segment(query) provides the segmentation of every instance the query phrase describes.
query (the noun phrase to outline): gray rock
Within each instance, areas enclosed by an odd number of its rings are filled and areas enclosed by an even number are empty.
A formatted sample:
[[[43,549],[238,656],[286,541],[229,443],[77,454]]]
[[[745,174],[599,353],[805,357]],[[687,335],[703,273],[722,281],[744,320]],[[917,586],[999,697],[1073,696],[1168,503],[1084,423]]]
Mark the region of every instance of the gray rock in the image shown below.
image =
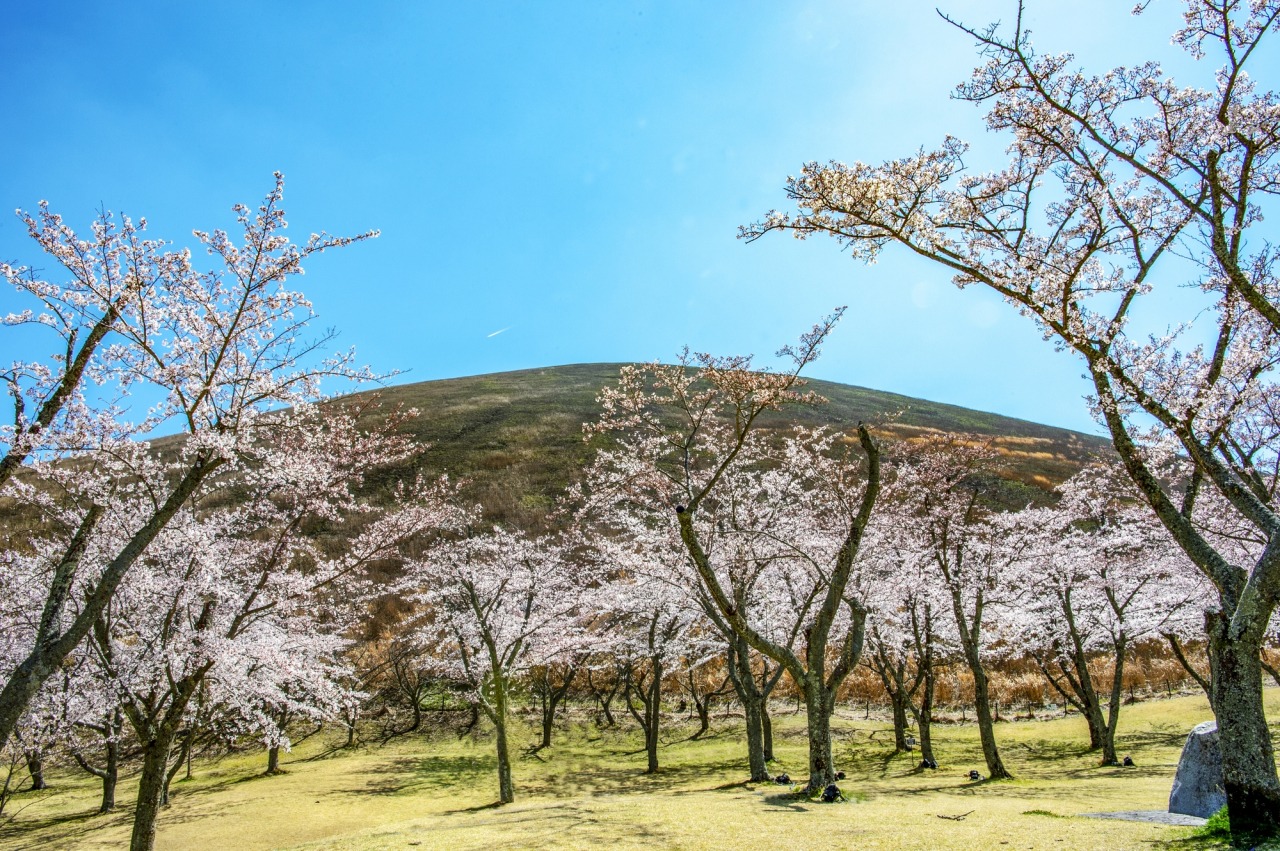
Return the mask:
[[[1180,758],[1170,796],[1168,809],[1170,813],[1179,813],[1204,818],[1210,817],[1227,803],[1223,784],[1222,755],[1216,721],[1207,721],[1198,725],[1189,733]]]

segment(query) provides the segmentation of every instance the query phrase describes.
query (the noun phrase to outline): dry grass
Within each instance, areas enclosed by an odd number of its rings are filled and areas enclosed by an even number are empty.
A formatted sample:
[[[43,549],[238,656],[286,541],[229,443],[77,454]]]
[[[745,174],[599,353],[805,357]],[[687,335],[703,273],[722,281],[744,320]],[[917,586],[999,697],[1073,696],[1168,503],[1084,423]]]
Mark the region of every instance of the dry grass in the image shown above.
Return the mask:
[[[1122,716],[1121,751],[1134,757],[1136,768],[1102,768],[1082,746],[1084,727],[1078,718],[1001,724],[997,729],[1003,753],[1019,779],[1000,783],[970,783],[966,772],[982,767],[975,729],[967,725],[940,726],[935,735],[942,770],[920,773],[911,757],[892,755],[885,723],[842,716],[837,726],[837,760],[850,777],[841,785],[854,800],[831,806],[796,799],[782,786],[741,784],[744,772],[738,719],[723,717],[708,740],[686,741],[687,729],[672,725],[661,753],[662,772],[645,777],[637,737],[576,722],[551,750],[516,761],[517,803],[493,807],[496,790],[490,740],[444,736],[323,754],[317,748],[293,754],[282,776],[263,778],[261,754],[198,767],[194,780],[176,783],[174,803],[161,816],[158,847],[172,849],[307,849],[674,848],[1110,849],[1157,848],[1178,851],[1211,847],[1183,829],[1077,817],[1093,811],[1164,808],[1182,740],[1191,725],[1210,716],[1203,698],[1187,696],[1126,707]],[[130,813],[96,816],[96,787],[81,776],[57,775],[51,792],[18,797],[16,819],[0,832],[0,848],[93,849],[118,847],[127,842]],[[801,776],[805,761],[802,717],[782,713],[777,716],[779,769]],[[1270,713],[1280,712],[1280,690],[1268,691]],[[125,781],[118,797],[127,803],[133,788]],[[940,819],[966,813],[964,820]]]

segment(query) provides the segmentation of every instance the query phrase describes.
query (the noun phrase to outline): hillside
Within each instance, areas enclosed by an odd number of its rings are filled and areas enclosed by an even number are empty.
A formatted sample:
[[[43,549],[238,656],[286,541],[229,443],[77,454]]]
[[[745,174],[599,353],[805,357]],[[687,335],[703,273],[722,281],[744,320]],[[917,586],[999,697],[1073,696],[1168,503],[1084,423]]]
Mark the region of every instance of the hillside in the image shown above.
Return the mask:
[[[418,461],[424,471],[471,478],[471,495],[482,502],[494,519],[516,522],[537,521],[593,451],[582,439],[582,424],[596,417],[598,390],[615,380],[621,364],[578,364],[407,384],[357,394],[354,398],[363,401],[375,394],[383,407],[415,407],[422,413],[405,427],[418,440],[431,446]],[[812,380],[809,387],[830,399],[828,404],[813,408],[794,408],[769,416],[764,425],[778,427],[793,422],[850,429],[862,420],[872,425],[877,434],[892,441],[934,431],[989,434],[1007,463],[1000,472],[1002,493],[997,499],[1011,507],[1043,499],[1044,491],[1066,478],[1091,457],[1110,452],[1109,443],[1101,438],[1008,417],[848,385]],[[409,469],[380,472],[374,487],[409,474]]]

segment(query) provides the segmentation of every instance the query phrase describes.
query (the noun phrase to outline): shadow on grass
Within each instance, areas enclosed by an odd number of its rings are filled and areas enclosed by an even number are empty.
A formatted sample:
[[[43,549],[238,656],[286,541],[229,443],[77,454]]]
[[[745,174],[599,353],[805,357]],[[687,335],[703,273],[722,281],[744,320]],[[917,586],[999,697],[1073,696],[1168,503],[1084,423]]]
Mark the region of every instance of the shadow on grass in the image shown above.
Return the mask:
[[[1155,724],[1151,729],[1120,735],[1116,738],[1118,749],[1123,745],[1132,748],[1157,747],[1175,747],[1180,748],[1186,741],[1188,730],[1175,724]]]
[[[0,828],[0,842],[13,838],[25,838],[30,841],[31,835],[40,831],[58,828],[59,839],[86,836],[105,827],[130,824],[132,820],[132,808],[121,808],[108,813],[99,813],[96,807],[81,812],[50,817],[27,817],[23,819],[20,826],[11,821],[5,822]]]
[[[690,790],[672,788],[691,784],[702,778],[720,780],[724,774],[745,770],[741,759],[730,758],[725,760],[663,766],[654,774],[646,774],[641,766],[618,766],[576,762],[562,766],[550,766],[550,770],[539,777],[526,779],[521,783],[530,793],[561,797],[585,795],[598,796],[632,793],[668,792],[672,794],[686,794],[692,791],[706,791],[717,787],[702,787]],[[729,784],[730,789],[740,784]]]
[[[382,781],[370,784],[369,791],[380,791],[385,794],[393,794],[408,790],[416,791],[437,791],[472,785],[496,773],[496,755],[476,756],[457,756],[423,755],[419,756],[403,756],[388,761],[381,773],[388,775]],[[360,793],[361,789],[343,790],[343,792]]]
[[[535,836],[538,831],[552,830],[555,838],[551,845],[570,836],[584,847],[602,847],[610,843],[614,837],[607,822],[600,819],[589,808],[574,802],[564,802],[548,805],[538,802],[528,807],[522,807],[519,792],[515,803],[506,806],[497,802],[445,811],[442,815],[464,817],[469,828],[493,826],[504,830],[517,829],[527,838]],[[666,845],[662,836],[647,825],[637,824],[629,827],[631,838],[640,839],[657,848]],[[439,831],[441,826],[437,825],[432,829]]]
[[[500,801],[496,801],[485,804],[482,804],[469,807],[451,810],[447,810],[442,813],[444,815],[449,815],[473,813],[499,809],[505,805]]]
[[[1025,750],[1027,759],[1037,762],[1058,762],[1069,759],[1083,759],[1091,752],[1088,744],[1070,740],[1034,739],[1017,743],[1010,747],[1019,747]]]
[[[764,803],[768,806],[793,812],[808,812],[810,808],[804,805],[809,803],[808,799],[803,793],[791,792],[763,796]]]

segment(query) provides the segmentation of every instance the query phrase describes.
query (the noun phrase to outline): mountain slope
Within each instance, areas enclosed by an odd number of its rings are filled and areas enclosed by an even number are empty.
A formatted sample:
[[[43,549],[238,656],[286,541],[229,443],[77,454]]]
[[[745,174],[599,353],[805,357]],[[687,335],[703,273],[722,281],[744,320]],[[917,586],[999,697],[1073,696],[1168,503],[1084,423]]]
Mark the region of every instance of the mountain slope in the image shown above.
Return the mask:
[[[407,384],[357,394],[352,401],[364,401],[375,395],[383,408],[399,406],[419,408],[420,416],[406,424],[405,430],[430,447],[418,461],[420,470],[471,479],[470,494],[483,503],[492,519],[511,523],[536,522],[590,457],[592,448],[582,440],[582,424],[597,417],[596,394],[617,377],[621,364],[578,364]],[[1090,458],[1111,452],[1106,439],[1007,417],[848,385],[812,380],[808,386],[830,400],[825,406],[796,408],[768,415],[763,424],[775,428],[794,422],[849,428],[865,420],[879,436],[890,440],[907,439],[931,432],[970,432],[989,436],[1005,461],[999,473],[1004,493],[997,500],[1011,507],[1043,499],[1046,490],[1069,476]],[[375,487],[410,474],[408,469],[381,472],[374,480]]]

